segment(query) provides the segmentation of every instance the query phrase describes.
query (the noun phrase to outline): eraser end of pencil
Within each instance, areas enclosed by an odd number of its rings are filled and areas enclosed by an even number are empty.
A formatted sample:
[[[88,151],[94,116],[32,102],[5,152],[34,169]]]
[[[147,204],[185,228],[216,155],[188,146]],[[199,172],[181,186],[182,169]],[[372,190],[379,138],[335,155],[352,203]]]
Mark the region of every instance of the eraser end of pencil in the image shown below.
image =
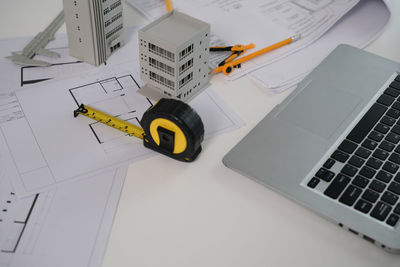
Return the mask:
[[[301,40],[301,34],[297,34],[291,37],[292,38],[292,42],[295,42],[299,40],[300,38]]]

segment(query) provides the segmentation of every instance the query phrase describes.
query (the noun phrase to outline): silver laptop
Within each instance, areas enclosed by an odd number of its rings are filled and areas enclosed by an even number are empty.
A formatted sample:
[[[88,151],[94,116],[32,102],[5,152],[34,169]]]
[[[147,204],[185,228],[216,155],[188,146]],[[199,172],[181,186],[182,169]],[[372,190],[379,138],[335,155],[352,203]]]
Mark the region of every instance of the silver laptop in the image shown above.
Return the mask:
[[[226,166],[272,189],[276,190],[365,239],[391,252],[400,253],[400,64],[347,45],[340,45],[317,67],[298,86],[281,104],[277,106],[224,157],[223,161]]]

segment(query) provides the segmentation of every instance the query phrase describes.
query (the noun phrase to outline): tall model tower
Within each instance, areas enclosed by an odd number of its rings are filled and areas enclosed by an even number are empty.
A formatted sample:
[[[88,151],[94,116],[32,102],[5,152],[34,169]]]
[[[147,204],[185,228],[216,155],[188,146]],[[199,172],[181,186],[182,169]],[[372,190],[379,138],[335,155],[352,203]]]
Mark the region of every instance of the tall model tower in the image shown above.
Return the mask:
[[[66,22],[69,45],[71,55],[81,60],[96,66],[102,64],[116,50],[122,46],[123,40],[123,30],[122,7],[121,0],[63,0],[65,21]]]
[[[209,54],[210,32],[210,25],[204,22],[182,13],[175,11],[171,11],[143,28],[139,32],[139,47],[141,74],[141,79],[147,83],[144,87],[140,89],[141,93],[152,98],[169,97],[176,98],[187,102],[209,83]]]

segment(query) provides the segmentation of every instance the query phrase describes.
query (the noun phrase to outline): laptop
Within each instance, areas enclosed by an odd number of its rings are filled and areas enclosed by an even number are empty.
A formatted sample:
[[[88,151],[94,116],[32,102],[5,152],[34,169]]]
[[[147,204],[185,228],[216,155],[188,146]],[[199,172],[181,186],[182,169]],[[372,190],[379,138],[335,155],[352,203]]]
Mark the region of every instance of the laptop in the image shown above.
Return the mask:
[[[309,74],[285,100],[268,114],[229,152],[223,157],[223,163],[228,167],[294,200],[365,239],[393,253],[400,253],[400,64],[348,45],[340,45],[317,67]]]

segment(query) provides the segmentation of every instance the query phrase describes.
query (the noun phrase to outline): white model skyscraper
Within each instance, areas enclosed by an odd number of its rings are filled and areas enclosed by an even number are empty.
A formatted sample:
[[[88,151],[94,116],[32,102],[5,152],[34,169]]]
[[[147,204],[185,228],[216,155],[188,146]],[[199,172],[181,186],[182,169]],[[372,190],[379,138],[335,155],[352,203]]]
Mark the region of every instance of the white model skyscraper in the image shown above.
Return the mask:
[[[122,46],[123,42],[123,30],[122,7],[121,0],[63,0],[64,8],[64,13],[69,43],[70,55],[93,65],[97,66],[105,62],[110,55],[116,50]]]
[[[204,22],[187,15],[174,10],[156,20],[143,28],[139,32],[139,51],[140,57],[141,77],[147,84],[138,91],[152,98],[169,97],[176,98],[184,101],[189,100],[202,90],[209,82],[209,65],[210,25]]]

